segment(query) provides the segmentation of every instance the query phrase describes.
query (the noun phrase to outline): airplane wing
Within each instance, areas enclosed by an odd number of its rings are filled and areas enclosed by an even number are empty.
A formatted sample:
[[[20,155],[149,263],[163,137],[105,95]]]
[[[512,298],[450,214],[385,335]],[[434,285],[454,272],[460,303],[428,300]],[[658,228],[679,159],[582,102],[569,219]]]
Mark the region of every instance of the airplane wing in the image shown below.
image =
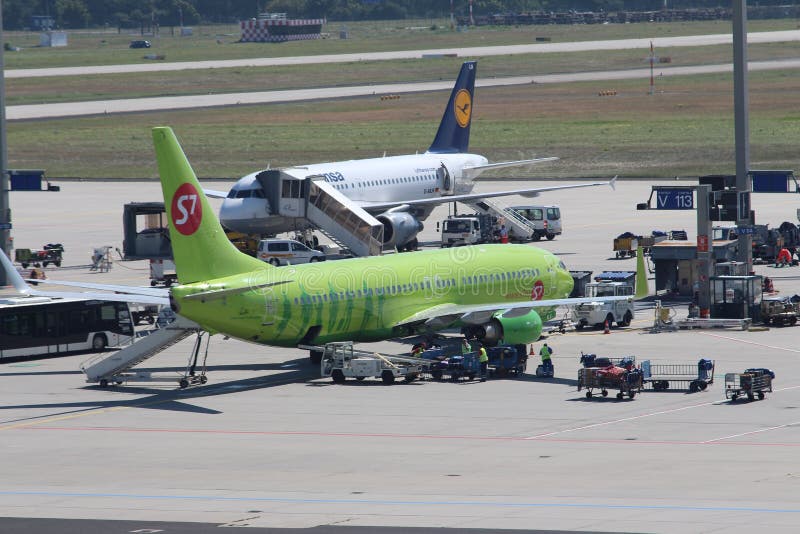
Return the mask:
[[[56,284],[102,290],[109,292],[78,292],[44,291],[33,288],[26,283],[5,253],[0,248],[0,259],[8,281],[13,285],[17,292],[24,295],[69,298],[75,298],[122,302],[131,302],[145,304],[169,305],[169,293],[167,289],[149,288],[141,288],[133,286],[125,286],[72,282],[62,282],[37,280],[37,282],[47,282]]]
[[[485,171],[502,168],[513,167],[536,164],[551,161],[556,161],[560,159],[557,157],[544,157],[534,159],[503,162],[492,163],[484,165],[469,167],[465,167],[463,170],[463,176],[467,179],[472,179],[480,175]]]
[[[432,307],[412,315],[393,325],[395,327],[425,324],[432,327],[440,328],[447,325],[456,323],[469,324],[480,324],[486,321],[496,312],[504,312],[504,316],[511,317],[523,315],[538,307],[553,307],[561,305],[571,306],[585,303],[634,300],[634,296],[616,296],[612,297],[586,297],[540,300],[536,300],[520,302],[503,302],[475,305],[444,304]]]
[[[506,196],[519,195],[527,197],[534,197],[543,192],[588,187],[593,187],[603,185],[607,185],[615,190],[616,176],[610,180],[602,182],[594,182],[575,184],[549,186],[545,187],[482,193],[473,193],[458,195],[451,195],[432,198],[402,201],[390,203],[386,202],[375,202],[371,203],[367,201],[360,203],[361,207],[369,211],[380,209],[386,209],[399,206],[410,206],[435,205],[458,201],[463,202],[475,201],[490,198]]]

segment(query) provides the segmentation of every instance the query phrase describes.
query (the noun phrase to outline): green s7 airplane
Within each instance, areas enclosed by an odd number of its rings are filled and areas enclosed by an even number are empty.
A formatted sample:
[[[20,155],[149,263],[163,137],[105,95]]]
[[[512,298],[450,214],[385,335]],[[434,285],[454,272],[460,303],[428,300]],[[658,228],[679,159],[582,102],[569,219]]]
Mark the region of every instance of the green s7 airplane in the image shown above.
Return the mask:
[[[241,252],[228,240],[171,128],[159,127],[152,131],[179,285],[168,289],[76,283],[65,284],[118,293],[72,293],[68,296],[168,304],[179,314],[198,323],[211,334],[218,333],[255,343],[278,346],[318,345],[334,341],[375,341],[460,326],[490,345],[501,340],[510,344],[525,344],[539,339],[543,322],[554,317],[557,305],[599,300],[567,298],[573,287],[573,279],[563,263],[550,252],[533,246],[504,244],[474,246],[305,264],[277,268]],[[67,295],[63,293],[35,290],[24,283],[3,254],[6,270],[19,291],[30,294]],[[311,360],[321,357],[315,350]]]

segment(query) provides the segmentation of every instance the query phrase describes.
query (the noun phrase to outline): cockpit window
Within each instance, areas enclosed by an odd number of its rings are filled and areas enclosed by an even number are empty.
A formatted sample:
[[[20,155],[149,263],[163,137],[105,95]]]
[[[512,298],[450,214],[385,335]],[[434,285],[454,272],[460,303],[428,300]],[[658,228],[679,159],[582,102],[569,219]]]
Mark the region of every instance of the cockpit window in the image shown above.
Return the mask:
[[[240,199],[249,198],[265,198],[264,193],[262,189],[243,189],[239,190],[231,190],[228,195],[228,198],[236,198]]]
[[[559,261],[559,268],[562,270],[566,271],[567,269],[567,268],[563,261]]]
[[[232,199],[232,198],[236,198],[238,192],[239,191],[235,189],[231,189],[227,195],[226,199],[227,198]]]

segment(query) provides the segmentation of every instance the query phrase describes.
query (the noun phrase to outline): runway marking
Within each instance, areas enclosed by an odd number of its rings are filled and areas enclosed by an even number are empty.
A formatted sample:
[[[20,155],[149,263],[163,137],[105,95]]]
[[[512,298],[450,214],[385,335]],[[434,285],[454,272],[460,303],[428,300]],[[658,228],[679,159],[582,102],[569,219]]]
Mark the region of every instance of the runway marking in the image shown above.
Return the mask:
[[[0,431],[5,430],[9,430],[23,428],[29,428],[35,425],[60,421],[73,419],[81,417],[126,409],[131,407],[127,406],[120,406],[122,407],[101,408],[79,413],[52,417],[37,421],[29,421],[15,424],[0,426]]]
[[[262,436],[334,437],[363,439],[368,438],[445,440],[480,441],[527,442],[536,441],[558,443],[597,444],[666,445],[717,445],[771,447],[800,447],[800,442],[783,443],[779,442],[767,442],[763,443],[743,442],[718,443],[713,440],[705,441],[681,441],[606,439],[539,438],[533,441],[530,437],[500,436],[409,434],[377,433],[357,433],[302,431],[259,431],[235,430],[179,429],[140,428],[124,427],[45,427],[37,426],[24,429],[39,431],[98,432],[160,433],[171,434],[251,435]]]
[[[534,440],[559,434],[572,432],[594,428],[633,420],[682,411],[695,408],[711,405],[718,401],[712,401],[704,403],[655,412],[647,413],[634,416],[601,422],[574,428],[560,430],[528,437],[523,439]]]
[[[513,508],[568,508],[643,510],[708,512],[708,511],[789,514],[799,514],[800,508],[773,508],[738,506],[659,505],[643,504],[580,503],[526,502],[512,502],[436,500],[431,501],[417,500],[308,498],[268,497],[238,497],[207,495],[158,495],[111,493],[26,491],[0,490],[0,496],[32,496],[71,498],[113,498],[151,500],[181,500],[223,502],[263,502],[297,504],[360,504],[406,506],[452,506],[456,507],[469,506]]]
[[[699,334],[737,342],[777,350],[796,353],[800,353],[800,349],[796,349],[792,348],[769,345],[752,341],[744,340],[732,337],[706,332],[696,332]]]
[[[700,442],[704,444],[712,443],[744,436],[749,435],[785,428],[799,424],[800,422],[794,422],[785,424],[757,430],[731,435],[704,441]]]

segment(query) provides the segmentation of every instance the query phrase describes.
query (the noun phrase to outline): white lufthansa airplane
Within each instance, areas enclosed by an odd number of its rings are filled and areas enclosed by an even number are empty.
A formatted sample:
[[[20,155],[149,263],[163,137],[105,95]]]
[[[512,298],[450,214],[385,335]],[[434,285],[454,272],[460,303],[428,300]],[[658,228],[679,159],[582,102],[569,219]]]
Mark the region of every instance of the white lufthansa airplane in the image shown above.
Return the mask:
[[[472,180],[486,170],[535,164],[559,159],[554,157],[491,163],[484,156],[467,153],[473,105],[476,61],[464,62],[452,92],[433,143],[425,153],[315,164],[255,172],[239,179],[228,193],[205,189],[207,196],[225,199],[220,209],[220,221],[228,229],[248,234],[269,236],[284,232],[306,230],[311,224],[303,218],[280,216],[276,205],[288,178],[297,180],[299,186],[308,177],[326,181],[354,203],[374,216],[384,225],[384,245],[402,250],[415,248],[422,223],[437,205],[448,202],[478,200],[486,198],[515,195],[535,196],[544,191],[602,185],[614,185],[614,181],[566,185],[485,193],[472,193]]]

